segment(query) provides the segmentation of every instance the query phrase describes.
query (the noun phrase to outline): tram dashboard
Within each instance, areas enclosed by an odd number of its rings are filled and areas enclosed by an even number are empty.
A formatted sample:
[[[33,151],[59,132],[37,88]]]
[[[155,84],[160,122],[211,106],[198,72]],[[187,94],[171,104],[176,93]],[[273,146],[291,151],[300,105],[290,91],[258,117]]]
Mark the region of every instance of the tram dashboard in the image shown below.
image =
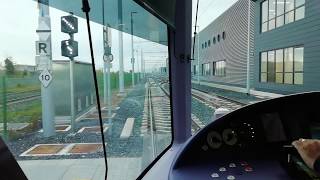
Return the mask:
[[[291,146],[291,142],[300,138],[317,138],[317,130],[320,120],[319,115],[314,104],[320,100],[320,93],[307,93],[278,98],[247,106],[226,115],[218,119],[207,126],[191,138],[186,144],[175,160],[170,175],[170,179],[224,179],[269,180],[273,179],[277,180],[296,179],[320,179],[318,175],[306,166],[303,162],[295,149]]]

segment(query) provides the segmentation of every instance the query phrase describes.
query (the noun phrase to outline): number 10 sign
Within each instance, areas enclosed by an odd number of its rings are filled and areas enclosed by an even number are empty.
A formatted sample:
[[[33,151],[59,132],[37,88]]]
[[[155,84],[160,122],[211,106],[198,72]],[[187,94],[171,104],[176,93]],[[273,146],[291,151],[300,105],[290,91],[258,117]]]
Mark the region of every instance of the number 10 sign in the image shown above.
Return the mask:
[[[39,79],[42,84],[45,88],[49,86],[49,85],[52,80],[52,76],[48,70],[46,69],[42,71],[39,76]]]

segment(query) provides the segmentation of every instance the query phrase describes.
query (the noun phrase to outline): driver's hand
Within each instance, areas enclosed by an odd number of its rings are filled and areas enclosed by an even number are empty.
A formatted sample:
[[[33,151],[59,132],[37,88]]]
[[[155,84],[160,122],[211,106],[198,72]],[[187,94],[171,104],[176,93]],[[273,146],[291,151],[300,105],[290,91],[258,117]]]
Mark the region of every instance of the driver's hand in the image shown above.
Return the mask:
[[[297,150],[299,153],[301,157],[307,165],[309,167],[312,169],[314,169],[314,164],[316,160],[320,157],[320,140],[302,139],[301,139],[294,141],[292,144]]]

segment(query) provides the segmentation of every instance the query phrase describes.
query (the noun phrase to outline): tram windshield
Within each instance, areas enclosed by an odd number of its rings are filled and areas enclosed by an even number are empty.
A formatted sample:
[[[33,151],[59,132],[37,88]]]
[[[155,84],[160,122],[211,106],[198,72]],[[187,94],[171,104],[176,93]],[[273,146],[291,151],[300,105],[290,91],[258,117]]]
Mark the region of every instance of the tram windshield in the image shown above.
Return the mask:
[[[168,67],[167,25],[145,10],[133,1],[120,1],[116,0],[100,1],[90,1],[91,10],[90,15],[91,30],[95,60],[95,70],[97,77],[101,108],[103,128],[100,125],[90,51],[85,15],[81,9],[82,5],[81,1],[34,1],[4,0],[0,8],[0,21],[2,25],[0,32],[0,65],[1,81],[0,132],[7,145],[24,172],[28,179],[36,180],[51,179],[104,179],[106,170],[101,130],[105,139],[108,168],[108,179],[136,179],[145,168],[162,152],[170,145],[172,140],[171,125],[171,110]]]
[[[0,99],[0,134],[28,178],[34,180],[53,179],[103,179],[108,167],[108,178],[113,180],[124,179],[136,179],[159,155],[170,147],[173,141],[170,84],[170,60],[168,46],[168,27],[174,28],[174,9],[176,1],[171,1],[164,5],[159,5],[150,0],[143,3],[138,0],[102,0],[90,1],[90,20],[95,66],[92,66],[86,20],[81,1],[47,0],[3,0],[0,9]],[[320,2],[301,0],[200,0],[197,13],[197,0],[193,0],[192,22],[191,75],[191,124],[193,134],[223,115],[250,104],[287,95],[320,90],[319,78],[320,16],[318,9]],[[160,7],[153,12],[148,11],[141,6]],[[97,95],[93,71],[96,72],[98,85]],[[101,102],[101,109],[97,105],[97,96]],[[102,116],[100,121],[99,110]]]

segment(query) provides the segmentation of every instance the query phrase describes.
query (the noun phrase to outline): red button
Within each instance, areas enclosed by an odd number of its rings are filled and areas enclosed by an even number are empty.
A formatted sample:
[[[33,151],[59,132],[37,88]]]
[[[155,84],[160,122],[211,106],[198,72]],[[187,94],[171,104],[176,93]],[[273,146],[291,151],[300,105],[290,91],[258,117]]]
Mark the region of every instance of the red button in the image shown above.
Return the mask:
[[[248,166],[246,168],[245,166],[245,171],[248,172],[252,172],[253,171],[252,167]]]

